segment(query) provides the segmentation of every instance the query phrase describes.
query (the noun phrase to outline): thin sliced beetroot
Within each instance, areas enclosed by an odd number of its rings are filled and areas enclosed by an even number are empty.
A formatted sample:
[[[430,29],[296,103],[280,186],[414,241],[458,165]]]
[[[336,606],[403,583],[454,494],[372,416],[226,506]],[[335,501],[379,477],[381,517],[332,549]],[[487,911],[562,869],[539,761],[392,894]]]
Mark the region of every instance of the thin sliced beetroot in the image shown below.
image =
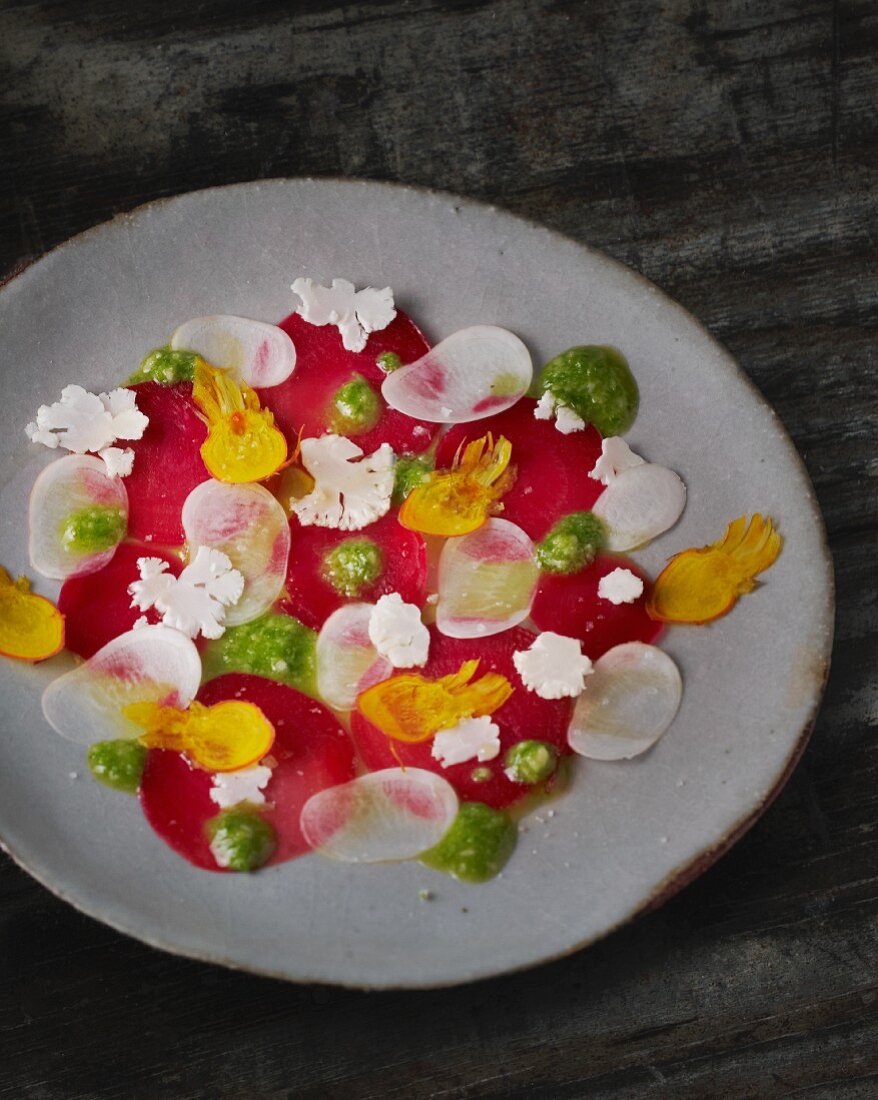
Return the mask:
[[[651,619],[647,614],[646,605],[652,586],[649,576],[628,558],[600,554],[588,568],[570,575],[542,574],[531,611],[532,620],[541,630],[550,631],[581,639],[584,654],[595,660],[614,646],[633,641],[652,643],[662,632],[662,624]],[[616,605],[597,596],[600,579],[617,568],[629,569],[644,581],[644,593],[632,603]]]
[[[437,466],[449,467],[459,447],[490,432],[496,440],[501,434],[512,442],[512,464],[517,470],[515,483],[502,499],[503,509],[499,515],[521,527],[535,541],[541,539],[558,519],[571,512],[590,509],[605,487],[587,475],[601,454],[601,437],[593,426],[566,436],[560,433],[552,422],[534,419],[535,401],[524,397],[509,410],[493,417],[452,427],[440,442],[437,451]]]
[[[210,477],[199,453],[207,434],[206,427],[198,415],[192,396],[192,384],[182,382],[168,387],[151,381],[130,387],[137,393],[138,408],[149,417],[149,424],[142,438],[129,444],[135,451],[133,471],[125,480],[129,501],[128,536],[134,539],[147,539],[156,545],[177,546],[185,541],[180,512],[189,492]]]
[[[208,706],[231,698],[257,704],[275,728],[276,738],[270,754],[277,762],[265,793],[267,807],[263,815],[275,827],[278,844],[270,863],[284,862],[310,850],[298,825],[303,804],[317,791],[349,781],[355,774],[354,754],[350,738],[332,714],[318,702],[285,685],[261,677],[237,673],[220,676],[202,687],[197,699]],[[140,790],[141,806],[152,828],[173,850],[198,867],[218,872],[204,827],[221,809],[210,797],[211,774],[191,767],[181,754],[154,749],[148,755]]]
[[[119,546],[114,556],[107,565],[96,573],[66,579],[61,589],[58,602],[59,609],[66,617],[65,647],[82,658],[89,658],[111,640],[132,629],[141,612],[132,606],[128,586],[139,578],[137,559],[146,556],[158,557],[169,563],[169,573],[178,576],[183,564],[172,554],[154,549],[150,544],[126,542]]]
[[[546,701],[525,688],[513,665],[512,652],[529,648],[533,641],[534,633],[523,628],[515,628],[491,637],[467,640],[448,638],[431,626],[430,658],[421,673],[433,679],[458,671],[464,661],[478,658],[481,662],[476,676],[494,670],[507,677],[515,689],[513,696],[490,717],[500,728],[501,752],[495,759],[483,764],[474,760],[444,768],[431,755],[432,739],[414,745],[393,741],[354,710],[352,717],[352,734],[364,763],[371,770],[404,765],[433,771],[447,779],[463,800],[479,801],[496,808],[507,806],[527,795],[532,788],[510,781],[504,773],[504,757],[510,747],[523,740],[536,739],[551,743],[563,754],[569,754],[566,735],[572,710],[571,699]],[[489,769],[491,778],[480,782],[472,777],[475,769]]]
[[[287,595],[281,603],[282,609],[313,629],[319,629],[331,613],[348,602],[375,602],[382,595],[397,591],[404,601],[422,606],[426,596],[427,560],[425,543],[422,536],[401,526],[398,521],[397,512],[393,511],[362,530],[351,532],[313,526],[302,527],[295,516],[291,518],[291,546],[287,576]],[[340,595],[322,575],[324,556],[340,543],[352,539],[371,539],[382,549],[384,568],[378,578],[359,593],[355,599]]]
[[[429,350],[429,344],[408,316],[399,312],[389,326],[370,335],[365,349],[361,352],[346,351],[336,326],[313,326],[294,312],[278,324],[293,339],[297,355],[295,372],[282,384],[257,391],[264,406],[272,409],[278,425],[292,444],[303,427],[305,436],[318,436],[330,430],[333,417],[332,400],[339,387],[359,375],[371,384],[381,405],[382,413],[375,427],[351,437],[368,455],[386,441],[396,453],[420,453],[429,446],[439,426],[409,417],[388,407],[379,393],[386,374],[375,362],[379,355],[388,351],[398,355],[403,365],[413,362]]]

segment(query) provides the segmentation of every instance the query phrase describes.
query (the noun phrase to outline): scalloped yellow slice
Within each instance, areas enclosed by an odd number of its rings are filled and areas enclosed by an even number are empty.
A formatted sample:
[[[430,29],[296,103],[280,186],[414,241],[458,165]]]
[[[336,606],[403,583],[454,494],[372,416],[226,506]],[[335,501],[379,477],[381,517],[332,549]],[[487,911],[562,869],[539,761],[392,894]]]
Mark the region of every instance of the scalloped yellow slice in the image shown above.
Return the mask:
[[[715,543],[699,548],[688,549],[674,556],[656,580],[647,604],[647,611],[652,618],[666,622],[696,624],[709,622],[728,613],[741,595],[751,592],[756,586],[756,577],[770,567],[779,556],[783,543],[770,518],[757,513],[748,521],[745,514],[729,524],[723,537]]]
[[[262,409],[257,395],[245,382],[237,382],[227,373],[199,360],[195,368],[193,398],[207,423],[209,435],[201,447],[201,455],[208,470],[216,480],[234,483],[261,481],[275,473],[287,459],[287,442],[282,432],[276,427],[270,410]]]
[[[260,708],[253,703],[237,700],[228,700],[207,706],[194,700],[186,709],[149,702],[133,703],[124,708],[125,717],[143,729],[139,741],[148,748],[171,750],[183,753],[198,767],[212,772],[231,772],[252,766],[268,753],[274,741],[275,729]]]
[[[0,566],[0,655],[30,662],[42,661],[58,653],[64,647],[64,617],[51,601],[32,593],[29,580],[21,575],[14,583],[6,569]]]

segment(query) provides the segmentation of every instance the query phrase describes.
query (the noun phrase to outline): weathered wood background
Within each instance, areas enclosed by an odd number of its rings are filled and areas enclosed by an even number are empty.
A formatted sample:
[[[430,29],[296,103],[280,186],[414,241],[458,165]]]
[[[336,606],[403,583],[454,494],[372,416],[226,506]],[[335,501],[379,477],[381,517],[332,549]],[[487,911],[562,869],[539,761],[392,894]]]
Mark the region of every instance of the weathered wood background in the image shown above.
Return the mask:
[[[0,863],[0,1096],[14,1098],[411,1098],[878,1097],[878,747],[876,743],[876,423],[878,3],[874,0],[503,0],[492,2],[319,3],[261,0],[5,1],[0,9],[0,269],[9,270],[70,235],[146,200],[207,185],[274,175],[350,175],[440,187],[498,203],[592,243],[647,274],[699,316],[728,345],[777,409],[805,456],[826,516],[838,579],[838,634],[829,692],[811,747],[778,803],[727,858],[665,908],[583,954],[526,974],[442,993],[373,995],[279,984],[158,954],[73,912],[4,859]]]

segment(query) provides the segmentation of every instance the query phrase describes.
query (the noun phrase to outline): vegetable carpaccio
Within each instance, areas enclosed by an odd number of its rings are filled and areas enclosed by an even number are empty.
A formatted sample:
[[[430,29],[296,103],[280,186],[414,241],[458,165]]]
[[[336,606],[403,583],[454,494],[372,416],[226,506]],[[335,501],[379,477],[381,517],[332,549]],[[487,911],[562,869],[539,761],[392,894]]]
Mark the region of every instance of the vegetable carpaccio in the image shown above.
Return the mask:
[[[45,713],[60,734],[82,742],[93,718],[103,733],[88,751],[94,778],[117,791],[138,791],[145,820],[174,852],[205,871],[250,871],[309,853],[363,862],[412,857],[470,882],[498,873],[514,846],[516,812],[557,790],[565,756],[618,760],[651,748],[673,719],[682,687],[673,662],[653,647],[667,620],[725,612],[777,555],[781,543],[769,520],[736,521],[707,558],[684,558],[663,592],[636,563],[607,549],[634,545],[642,516],[624,512],[639,496],[620,479],[674,487],[642,529],[662,533],[683,507],[686,492],[677,476],[636,456],[619,436],[604,440],[594,424],[618,431],[635,417],[640,395],[622,354],[586,344],[556,358],[562,364],[535,380],[528,350],[513,333],[479,324],[430,345],[414,320],[394,307],[392,291],[300,279],[293,285],[303,304],[274,329],[229,314],[195,318],[145,358],[129,391],[94,396],[71,387],[27,429],[32,440],[79,453],[65,485],[82,466],[120,501],[103,519],[52,498],[52,520],[41,529],[41,560],[63,561],[80,543],[105,555],[92,573],[67,574],[56,609],[0,569],[0,632],[10,656],[42,661],[61,645],[90,664],[64,691],[89,690],[75,724]],[[205,503],[254,496],[253,483],[274,518],[267,537],[245,526],[206,522]],[[694,561],[708,585],[710,568],[726,569],[728,590],[712,599],[689,599],[684,580]],[[605,716],[623,714],[625,697],[648,700],[633,732],[614,728]],[[102,659],[102,649],[123,634],[119,660]],[[253,390],[247,380],[281,379]],[[624,518],[622,533],[602,515]]]

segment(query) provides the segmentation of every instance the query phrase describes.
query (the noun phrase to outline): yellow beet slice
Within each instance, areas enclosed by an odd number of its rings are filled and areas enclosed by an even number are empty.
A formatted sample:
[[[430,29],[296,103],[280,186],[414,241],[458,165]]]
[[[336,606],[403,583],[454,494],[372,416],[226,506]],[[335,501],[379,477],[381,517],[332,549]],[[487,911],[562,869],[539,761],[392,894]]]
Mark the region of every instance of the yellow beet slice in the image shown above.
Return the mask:
[[[64,647],[64,617],[51,601],[32,593],[28,579],[22,576],[14,583],[6,570],[0,565],[0,655],[31,662],[40,662],[58,653]]]

